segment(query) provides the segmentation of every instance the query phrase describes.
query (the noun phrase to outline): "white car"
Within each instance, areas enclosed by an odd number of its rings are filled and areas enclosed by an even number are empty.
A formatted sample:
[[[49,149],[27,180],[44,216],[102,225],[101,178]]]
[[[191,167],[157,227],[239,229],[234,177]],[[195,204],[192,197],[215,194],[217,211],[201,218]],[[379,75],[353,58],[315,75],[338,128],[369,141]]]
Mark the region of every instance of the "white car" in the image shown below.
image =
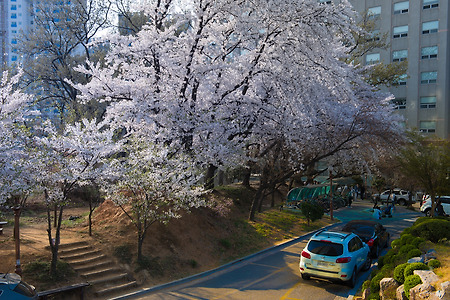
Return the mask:
[[[422,204],[420,208],[420,211],[424,213],[428,216],[432,215],[431,214],[431,210],[432,204],[431,198],[428,196]],[[439,198],[443,207],[445,214],[450,215],[450,196],[441,196]]]
[[[405,190],[397,189],[393,189],[392,191],[390,190],[386,190],[380,194],[374,194],[373,197],[374,201],[376,199],[375,198],[379,197],[382,203],[387,201],[390,194],[389,202],[392,202],[392,199],[395,194],[395,204],[402,205],[404,206],[408,204],[409,200],[409,192]],[[415,198],[416,197],[412,196],[412,203],[415,203]]]
[[[311,238],[301,254],[299,266],[301,277],[305,280],[315,277],[323,278],[345,282],[351,287],[355,287],[357,273],[361,270],[368,270],[371,266],[370,248],[367,244],[363,242],[356,234],[352,233],[336,231],[320,231]]]

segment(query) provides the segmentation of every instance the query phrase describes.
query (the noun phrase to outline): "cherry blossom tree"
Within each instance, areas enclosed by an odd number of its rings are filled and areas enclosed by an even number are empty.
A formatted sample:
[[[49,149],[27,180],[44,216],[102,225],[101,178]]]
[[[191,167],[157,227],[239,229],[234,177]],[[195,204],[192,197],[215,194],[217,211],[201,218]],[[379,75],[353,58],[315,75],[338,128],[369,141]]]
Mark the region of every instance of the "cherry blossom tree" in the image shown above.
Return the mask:
[[[151,225],[157,222],[166,223],[171,219],[181,217],[181,211],[188,211],[192,208],[196,208],[207,205],[205,199],[201,197],[204,188],[198,186],[201,174],[195,167],[190,158],[180,153],[173,153],[170,148],[155,144],[148,144],[144,141],[127,143],[126,157],[116,158],[110,163],[109,172],[105,173],[106,179],[113,182],[102,186],[106,187],[109,198],[120,207],[136,228],[137,232],[137,262],[143,261],[142,245]]]
[[[370,150],[361,150],[362,145],[374,151],[380,143],[395,141],[400,131],[388,102],[389,96],[376,91],[362,79],[362,75],[358,69],[344,60],[350,49],[342,43],[352,41],[352,32],[357,29],[352,20],[354,16],[348,1],[328,5],[312,0],[290,1],[191,1],[188,10],[180,13],[171,0],[161,1],[146,1],[139,9],[150,21],[139,31],[130,36],[109,35],[110,49],[103,65],[90,63],[77,69],[92,78],[87,85],[76,85],[85,100],[100,99],[110,104],[104,117],[114,126],[138,133],[150,143],[170,145],[207,166],[223,168],[230,166],[254,166],[261,172],[260,185],[250,213],[251,220],[267,191],[296,173],[303,172],[320,160],[335,156],[350,159]]]
[[[78,185],[88,184],[95,180],[100,179],[107,165],[102,163],[104,159],[116,153],[122,144],[114,138],[114,130],[102,122],[83,120],[73,125],[67,125],[63,133],[58,133],[54,126],[47,122],[44,128],[44,135],[36,137],[38,151],[41,155],[40,164],[42,170],[40,183],[44,191],[47,208],[47,233],[52,254],[51,269],[52,274],[55,274],[61,232],[62,216],[64,208],[69,202],[69,193]],[[54,217],[55,223],[52,227],[51,216],[52,208],[59,208]]]

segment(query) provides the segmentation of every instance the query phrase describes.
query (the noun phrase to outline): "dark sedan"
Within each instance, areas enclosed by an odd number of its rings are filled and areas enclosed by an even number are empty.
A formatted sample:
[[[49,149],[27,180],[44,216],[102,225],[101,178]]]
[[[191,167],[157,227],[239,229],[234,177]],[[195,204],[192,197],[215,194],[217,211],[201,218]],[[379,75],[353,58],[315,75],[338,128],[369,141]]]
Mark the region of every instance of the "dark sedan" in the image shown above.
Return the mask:
[[[342,231],[347,232],[352,232],[359,236],[370,248],[370,253],[372,257],[378,257],[382,249],[388,246],[388,244],[390,237],[389,233],[383,225],[375,221],[367,220],[354,220],[349,222],[343,227]]]

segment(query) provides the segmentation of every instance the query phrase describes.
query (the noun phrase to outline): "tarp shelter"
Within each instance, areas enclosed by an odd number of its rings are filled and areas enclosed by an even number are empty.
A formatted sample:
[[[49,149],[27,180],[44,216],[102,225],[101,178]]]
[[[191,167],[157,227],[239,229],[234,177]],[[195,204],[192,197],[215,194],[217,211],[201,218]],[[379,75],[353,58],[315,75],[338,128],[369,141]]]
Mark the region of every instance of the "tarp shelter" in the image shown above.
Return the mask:
[[[329,195],[330,191],[330,184],[323,184],[319,185],[309,185],[301,187],[294,188],[289,191],[287,198],[288,205],[291,202],[296,202],[300,201],[313,199],[317,198],[321,196]],[[333,184],[333,189],[332,191],[334,195],[338,187],[338,184]]]

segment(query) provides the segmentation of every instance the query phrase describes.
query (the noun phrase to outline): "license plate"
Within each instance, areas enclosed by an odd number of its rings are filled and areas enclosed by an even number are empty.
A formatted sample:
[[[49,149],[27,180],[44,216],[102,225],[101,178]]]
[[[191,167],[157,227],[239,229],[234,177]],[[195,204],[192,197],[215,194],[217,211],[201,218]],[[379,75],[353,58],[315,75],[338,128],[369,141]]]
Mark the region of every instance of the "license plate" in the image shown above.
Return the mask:
[[[322,261],[318,261],[317,265],[320,266],[325,266],[325,267],[329,266],[329,263],[327,262]]]

